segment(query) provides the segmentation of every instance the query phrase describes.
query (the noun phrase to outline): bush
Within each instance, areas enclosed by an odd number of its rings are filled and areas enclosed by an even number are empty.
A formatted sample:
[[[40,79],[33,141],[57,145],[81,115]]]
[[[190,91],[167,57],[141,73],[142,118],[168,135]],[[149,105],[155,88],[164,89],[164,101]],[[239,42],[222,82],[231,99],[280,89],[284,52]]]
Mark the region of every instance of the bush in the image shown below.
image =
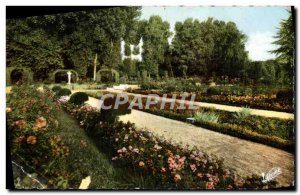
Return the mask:
[[[65,140],[61,139],[59,135],[57,118],[58,108],[52,101],[53,95],[51,91],[46,88],[43,93],[39,91],[34,87],[21,86],[19,87],[13,88],[13,93],[7,96],[7,129],[9,133],[11,157],[11,160],[19,164],[29,173],[33,176],[38,174],[38,177],[46,177],[54,182],[53,184],[57,187],[57,173],[62,173],[62,171],[57,165],[66,161],[64,160],[69,154],[69,147],[65,144]],[[24,177],[14,171],[14,177]],[[27,186],[31,186],[29,182],[26,182]],[[32,179],[26,179],[30,181]]]
[[[210,87],[208,88],[206,93],[209,95],[219,95],[220,93],[217,87]]]
[[[82,92],[77,92],[73,94],[72,94],[69,101],[71,102],[69,103],[72,103],[76,105],[81,105],[90,98],[88,96],[86,93]]]
[[[60,86],[54,86],[53,88],[52,86],[52,91],[56,93],[62,89],[62,87]]]
[[[249,107],[245,107],[241,109],[241,111],[234,113],[233,116],[238,120],[243,120],[249,116],[250,114],[250,109]]]
[[[195,113],[195,116],[194,117],[197,122],[203,122],[218,123],[219,116],[217,114],[210,112],[206,112],[203,111]]]
[[[276,97],[277,100],[285,100],[292,101],[294,97],[294,93],[293,90],[281,90],[277,92]]]
[[[62,88],[62,89],[56,92],[56,96],[59,97],[63,96],[67,96],[71,94],[71,90],[70,90],[66,88]]]

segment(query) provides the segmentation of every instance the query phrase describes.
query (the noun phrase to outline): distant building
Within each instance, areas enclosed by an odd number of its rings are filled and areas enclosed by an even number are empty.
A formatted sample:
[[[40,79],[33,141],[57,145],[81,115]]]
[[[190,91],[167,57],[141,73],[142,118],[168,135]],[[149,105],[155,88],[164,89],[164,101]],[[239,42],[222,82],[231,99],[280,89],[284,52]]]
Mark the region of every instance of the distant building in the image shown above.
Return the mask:
[[[134,59],[140,61],[142,61],[143,41],[143,40],[141,37],[139,44],[137,46],[139,49],[139,54],[135,55],[133,53],[135,45],[132,45],[130,44],[131,55],[130,56],[126,56],[125,53],[125,44],[126,44],[124,40],[122,38],[121,43],[121,56],[122,60],[129,58]]]

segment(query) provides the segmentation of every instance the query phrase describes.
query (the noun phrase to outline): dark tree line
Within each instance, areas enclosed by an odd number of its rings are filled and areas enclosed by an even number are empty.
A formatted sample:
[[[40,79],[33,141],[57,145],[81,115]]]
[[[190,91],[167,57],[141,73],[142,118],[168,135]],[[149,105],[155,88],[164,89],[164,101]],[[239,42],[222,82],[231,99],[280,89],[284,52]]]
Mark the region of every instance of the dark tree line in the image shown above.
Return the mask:
[[[7,66],[24,66],[32,68],[36,78],[44,80],[48,77],[49,73],[58,68],[71,68],[76,70],[82,78],[93,78],[94,70],[104,67],[117,69],[124,75],[136,77],[140,71],[146,70],[153,78],[166,75],[179,77],[194,76],[217,79],[224,78],[236,78],[245,83],[285,84],[290,83],[293,75],[294,33],[292,17],[282,21],[274,43],[280,46],[273,52],[279,57],[275,60],[270,60],[262,62],[253,62],[248,58],[248,54],[245,49],[246,35],[241,32],[233,22],[226,22],[209,18],[205,22],[189,18],[184,21],[176,23],[172,43],[169,45],[169,40],[172,35],[170,24],[159,16],[152,16],[147,20],[138,20],[141,13],[141,7],[119,7],[112,8],[77,12],[7,20]],[[122,61],[120,54],[120,40],[125,39],[125,52],[128,56],[131,52],[128,44],[137,45],[142,37],[143,45],[142,62],[128,59]],[[136,47],[132,53],[137,54],[138,52]]]

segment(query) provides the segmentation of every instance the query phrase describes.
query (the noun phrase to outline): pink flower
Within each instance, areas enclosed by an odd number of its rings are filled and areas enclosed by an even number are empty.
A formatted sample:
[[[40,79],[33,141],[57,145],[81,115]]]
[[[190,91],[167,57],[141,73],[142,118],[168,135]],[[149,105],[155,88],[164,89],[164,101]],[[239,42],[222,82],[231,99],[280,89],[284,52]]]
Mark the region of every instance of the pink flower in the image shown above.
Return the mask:
[[[154,147],[155,150],[161,150],[163,148],[157,144],[155,144]]]
[[[197,170],[197,169],[195,164],[191,164],[190,167],[193,173],[194,172]]]
[[[113,157],[112,159],[113,161],[118,159],[118,157]]]
[[[138,148],[134,148],[133,151],[135,153],[139,153],[139,149]]]
[[[163,173],[167,172],[166,171],[166,170],[163,166],[161,169],[162,174]]]
[[[125,152],[123,153],[127,152],[127,150],[124,146],[121,150],[123,151],[121,152]]]
[[[179,164],[182,164],[180,165],[184,164],[185,158],[183,157],[178,160]]]
[[[129,146],[128,149],[131,150],[134,148],[131,146]]]
[[[201,178],[203,177],[203,173],[198,173],[197,176]]]

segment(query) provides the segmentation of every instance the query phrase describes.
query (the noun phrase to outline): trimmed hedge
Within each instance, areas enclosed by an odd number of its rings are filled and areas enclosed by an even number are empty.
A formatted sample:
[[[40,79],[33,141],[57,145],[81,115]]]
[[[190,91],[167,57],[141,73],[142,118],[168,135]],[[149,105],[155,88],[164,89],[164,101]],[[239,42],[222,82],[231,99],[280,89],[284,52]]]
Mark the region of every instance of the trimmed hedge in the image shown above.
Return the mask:
[[[63,88],[60,86],[53,86],[52,89],[53,92],[57,92],[61,90]]]
[[[77,92],[73,94],[72,94],[69,101],[71,102],[69,103],[72,103],[76,105],[81,105],[86,101],[89,99],[87,94],[83,92]]]
[[[292,90],[281,90],[277,92],[276,97],[277,100],[284,100],[293,101],[294,95],[294,91]]]
[[[65,96],[69,96],[71,94],[71,90],[70,90],[66,88],[62,88],[62,89],[57,92],[56,93],[57,98],[58,97]]]

